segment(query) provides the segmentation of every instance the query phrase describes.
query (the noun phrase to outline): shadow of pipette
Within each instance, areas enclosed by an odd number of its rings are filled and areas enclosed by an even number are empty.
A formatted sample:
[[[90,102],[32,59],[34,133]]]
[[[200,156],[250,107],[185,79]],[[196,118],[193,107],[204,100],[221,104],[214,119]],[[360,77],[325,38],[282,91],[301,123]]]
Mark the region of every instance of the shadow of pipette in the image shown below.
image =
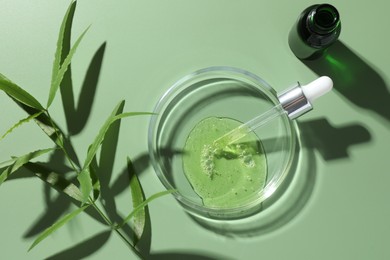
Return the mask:
[[[309,149],[318,151],[324,160],[328,161],[338,159],[344,159],[349,158],[349,150],[354,146],[363,144],[369,142],[371,139],[371,134],[365,127],[359,124],[350,124],[338,126],[334,126],[325,118],[316,119],[307,121],[299,122],[299,126],[301,130],[301,134],[305,137],[306,141],[304,144]]]

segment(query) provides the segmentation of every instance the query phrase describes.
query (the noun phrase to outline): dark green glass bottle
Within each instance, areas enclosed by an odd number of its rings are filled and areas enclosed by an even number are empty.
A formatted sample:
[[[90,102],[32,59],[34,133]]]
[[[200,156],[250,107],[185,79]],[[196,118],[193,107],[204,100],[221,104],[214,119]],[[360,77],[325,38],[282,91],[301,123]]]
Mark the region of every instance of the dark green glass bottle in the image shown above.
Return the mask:
[[[329,4],[316,4],[318,5],[313,5],[307,8],[303,11],[290,31],[288,39],[289,45],[294,54],[300,59],[314,59],[320,56],[326,48],[327,48],[338,39],[341,29],[341,23],[338,11],[335,7]]]

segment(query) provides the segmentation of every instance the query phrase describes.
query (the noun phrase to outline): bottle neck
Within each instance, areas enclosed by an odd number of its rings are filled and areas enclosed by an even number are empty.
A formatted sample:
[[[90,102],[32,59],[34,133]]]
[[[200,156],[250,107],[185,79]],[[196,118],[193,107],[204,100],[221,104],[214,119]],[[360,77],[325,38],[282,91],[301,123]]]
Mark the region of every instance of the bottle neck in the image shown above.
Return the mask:
[[[317,6],[308,13],[306,21],[308,29],[314,33],[322,35],[326,35],[331,33],[339,27],[340,23],[340,19],[339,14],[336,8],[331,5],[327,4],[322,4]]]

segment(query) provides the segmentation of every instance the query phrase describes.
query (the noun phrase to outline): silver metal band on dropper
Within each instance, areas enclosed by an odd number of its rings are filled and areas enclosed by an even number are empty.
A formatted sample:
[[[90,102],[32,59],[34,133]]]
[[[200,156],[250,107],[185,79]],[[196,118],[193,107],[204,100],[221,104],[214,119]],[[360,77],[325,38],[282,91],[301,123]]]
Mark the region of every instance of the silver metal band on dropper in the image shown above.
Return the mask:
[[[313,109],[312,105],[311,104],[306,97],[303,91],[299,82],[296,83],[298,84],[278,95],[278,98],[282,106],[286,112],[287,112],[290,119],[294,119],[300,116]]]

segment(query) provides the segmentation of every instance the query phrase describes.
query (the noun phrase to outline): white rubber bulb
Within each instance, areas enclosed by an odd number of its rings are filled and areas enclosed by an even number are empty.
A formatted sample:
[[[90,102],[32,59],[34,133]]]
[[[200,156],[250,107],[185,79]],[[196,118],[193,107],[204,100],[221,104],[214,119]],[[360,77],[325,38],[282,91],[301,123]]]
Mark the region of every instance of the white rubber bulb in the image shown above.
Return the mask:
[[[303,92],[307,99],[310,103],[319,97],[325,94],[330,91],[333,87],[333,83],[332,79],[326,76],[322,76],[304,86],[301,86]]]

